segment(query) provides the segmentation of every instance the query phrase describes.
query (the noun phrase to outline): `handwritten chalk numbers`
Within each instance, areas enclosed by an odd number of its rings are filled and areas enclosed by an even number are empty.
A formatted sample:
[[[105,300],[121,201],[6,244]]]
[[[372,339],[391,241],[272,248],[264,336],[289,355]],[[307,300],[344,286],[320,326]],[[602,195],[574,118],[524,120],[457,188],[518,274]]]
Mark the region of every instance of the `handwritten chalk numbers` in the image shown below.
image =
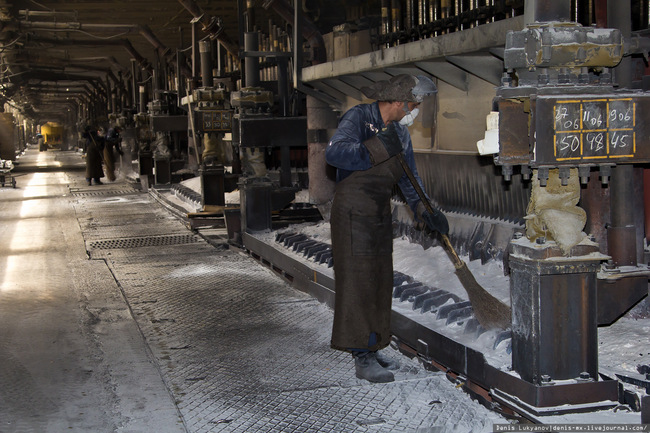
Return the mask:
[[[584,100],[571,100],[557,101],[554,109],[555,149],[555,156],[558,161],[566,160],[601,159],[633,156],[635,151],[635,111],[634,101],[630,99],[588,99]]]
[[[627,100],[613,100],[608,103],[609,152],[610,156],[624,156],[633,155],[635,151],[634,147],[634,134],[635,120],[634,105],[633,101]]]
[[[564,135],[560,137],[559,147],[558,145],[559,149],[563,153],[567,151],[574,152],[578,151],[580,147],[580,139],[579,135]]]
[[[604,132],[598,132],[596,133],[590,132],[585,135],[585,137],[588,144],[590,152],[598,153],[605,149],[605,144],[606,140]]]
[[[604,123],[603,117],[601,113],[594,113],[590,111],[583,111],[583,117],[582,121],[584,126],[591,129],[599,129],[605,126]]]
[[[629,108],[628,110],[622,111],[615,109],[611,109],[609,114],[609,118],[611,123],[621,122],[626,123],[630,122],[632,119]]]
[[[622,133],[615,131],[610,134],[610,141],[611,147],[615,149],[618,148],[624,148],[629,146],[631,139],[631,134]]]

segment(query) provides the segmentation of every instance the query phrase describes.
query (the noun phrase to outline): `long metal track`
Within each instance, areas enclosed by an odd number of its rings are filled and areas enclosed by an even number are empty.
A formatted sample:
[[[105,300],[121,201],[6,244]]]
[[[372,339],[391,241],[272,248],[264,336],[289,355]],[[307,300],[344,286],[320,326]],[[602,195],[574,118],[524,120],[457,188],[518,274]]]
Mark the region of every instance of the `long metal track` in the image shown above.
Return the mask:
[[[472,333],[476,339],[484,333],[473,317],[469,303],[453,295],[434,291],[405,275],[394,273],[394,298],[391,329],[400,350],[409,356],[418,356],[425,365],[445,371],[451,377],[457,377],[467,391],[481,397],[499,411],[518,413],[534,422],[541,422],[544,416],[584,411],[602,410],[616,406],[618,402],[618,381],[613,380],[579,383],[575,382],[557,383],[552,386],[538,386],[524,381],[502,368],[497,368],[486,360],[509,356],[509,332],[496,333],[490,337],[491,347],[469,345],[467,335]],[[300,290],[305,291],[331,307],[334,305],[334,279],[326,271],[333,263],[329,245],[310,239],[306,235],[291,233],[277,234],[274,242],[267,242],[245,232],[242,239],[249,254]],[[436,326],[431,326],[431,320],[419,320],[418,314],[412,314],[416,310],[428,314],[436,314]],[[309,259],[304,260],[297,253]]]

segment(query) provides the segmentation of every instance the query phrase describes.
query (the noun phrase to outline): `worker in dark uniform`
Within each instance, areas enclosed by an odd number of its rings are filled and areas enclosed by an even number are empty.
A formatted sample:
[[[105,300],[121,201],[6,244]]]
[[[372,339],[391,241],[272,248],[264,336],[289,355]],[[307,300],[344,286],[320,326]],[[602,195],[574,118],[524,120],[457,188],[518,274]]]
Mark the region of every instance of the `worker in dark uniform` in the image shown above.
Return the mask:
[[[337,169],[337,184],[331,212],[331,228],[336,292],[333,329],[331,344],[333,348],[352,352],[357,377],[373,382],[389,382],[395,380],[391,370],[399,367],[377,351],[389,345],[393,276],[392,249],[392,226],[390,201],[394,184],[398,184],[415,217],[425,222],[429,229],[448,234],[448,222],[443,213],[436,209],[433,214],[427,212],[405,173],[396,155],[401,152],[418,181],[422,184],[416,170],[412,144],[408,129],[419,112],[418,106],[424,98],[437,92],[435,85],[428,77],[402,74],[362,89],[364,94],[377,102],[355,106],[343,115],[326,151],[326,161]]]
[[[39,151],[47,151],[47,145],[45,144],[45,140],[42,134],[38,133],[36,137],[37,137],[37,141],[39,149]]]
[[[116,177],[115,173],[116,151],[120,156],[124,154],[121,149],[121,141],[122,139],[120,135],[121,129],[116,126],[109,129],[105,137],[104,144],[104,162],[106,169],[106,175],[109,181],[115,181]]]
[[[104,138],[98,135],[96,130],[87,125],[82,137],[86,139],[86,179],[89,186],[92,185],[93,179],[96,185],[102,185],[100,178],[104,176],[102,165],[103,159],[102,155],[104,150]]]

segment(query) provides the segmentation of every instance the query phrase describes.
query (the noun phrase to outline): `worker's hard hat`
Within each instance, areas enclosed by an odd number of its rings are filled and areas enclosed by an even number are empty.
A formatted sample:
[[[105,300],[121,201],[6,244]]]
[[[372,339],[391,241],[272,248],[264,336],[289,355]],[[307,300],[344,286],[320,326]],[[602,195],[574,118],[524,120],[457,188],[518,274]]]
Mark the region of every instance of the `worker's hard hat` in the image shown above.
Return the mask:
[[[422,75],[414,76],[407,74],[401,74],[393,77],[389,80],[385,80],[379,81],[368,87],[361,88],[362,93],[368,98],[380,101],[394,101],[415,102],[419,103],[423,101],[424,97],[437,93],[437,89],[434,82],[429,78]]]

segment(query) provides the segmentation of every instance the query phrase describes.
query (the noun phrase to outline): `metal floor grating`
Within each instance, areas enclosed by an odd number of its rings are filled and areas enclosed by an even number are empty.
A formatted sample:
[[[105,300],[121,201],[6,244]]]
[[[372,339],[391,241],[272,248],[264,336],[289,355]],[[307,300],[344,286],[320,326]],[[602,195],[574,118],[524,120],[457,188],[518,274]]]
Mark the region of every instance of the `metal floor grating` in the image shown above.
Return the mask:
[[[174,235],[152,236],[117,239],[113,239],[97,241],[93,241],[88,244],[91,249],[110,249],[135,248],[157,246],[165,246],[186,244],[199,242],[200,238],[196,235],[190,234],[178,234]]]
[[[113,189],[92,190],[92,191],[79,190],[75,191],[76,190],[71,189],[71,195],[75,197],[85,197],[108,196],[120,195],[135,194],[141,194],[142,192],[134,189],[128,188],[130,189],[121,189],[117,190]]]
[[[111,264],[147,340],[175,397],[189,430],[193,432],[283,432],[298,431],[329,432],[394,431],[427,432],[434,426],[460,426],[459,431],[467,431],[485,416],[487,429],[493,420],[485,408],[473,402],[461,390],[452,398],[438,391],[440,387],[453,387],[442,373],[426,372],[417,361],[401,358],[402,367],[396,374],[397,382],[382,385],[370,384],[355,377],[352,360],[348,354],[329,349],[332,311],[309,296],[286,285],[269,270],[260,266],[250,258],[230,251],[223,251],[179,263],[172,251],[166,256],[156,258],[155,266],[142,262],[136,264],[112,260]],[[131,256],[138,256],[138,251],[131,250]],[[400,356],[391,350],[388,356]]]
[[[215,248],[185,228],[180,221],[161,218],[165,213],[144,194],[141,199],[99,203],[91,196],[77,198],[75,206],[81,229],[94,258],[103,256],[118,282],[189,432],[416,432],[461,431],[488,432],[498,418],[448,381],[443,374],[426,371],[416,359],[409,359],[388,348],[388,356],[399,357],[402,367],[396,374],[396,383],[370,384],[355,377],[353,361],[349,354],[331,349],[329,344],[333,311],[308,295],[291,287],[270,270],[246,255],[232,250]],[[171,242],[163,245],[144,245],[150,242]]]

